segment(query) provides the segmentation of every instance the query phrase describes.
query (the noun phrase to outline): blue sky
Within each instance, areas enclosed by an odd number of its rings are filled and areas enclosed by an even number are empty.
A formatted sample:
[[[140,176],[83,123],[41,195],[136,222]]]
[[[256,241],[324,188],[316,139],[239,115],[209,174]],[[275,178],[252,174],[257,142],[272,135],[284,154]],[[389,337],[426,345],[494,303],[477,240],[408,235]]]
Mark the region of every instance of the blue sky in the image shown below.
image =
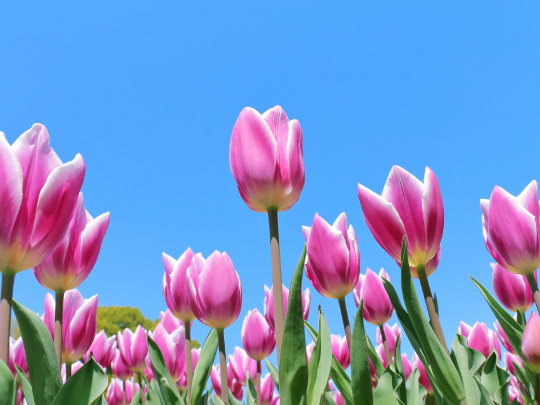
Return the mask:
[[[182,2],[96,2],[86,3],[4,2],[0,7],[0,128],[11,143],[35,122],[46,124],[55,150],[64,161],[81,152],[86,162],[85,203],[92,216],[111,211],[111,223],[96,268],[79,289],[85,297],[99,293],[99,304],[139,306],[147,317],[155,318],[166,308],[162,293],[162,251],[177,257],[189,246],[206,257],[215,250],[228,251],[243,283],[243,307],[239,320],[226,331],[228,351],[239,345],[242,320],[249,309],[263,307],[263,284],[271,284],[267,217],[249,210],[239,196],[229,167],[228,150],[232,128],[241,109],[248,105],[262,112],[278,104],[301,123],[304,136],[305,186],[299,202],[288,212],[280,214],[283,278],[288,286],[303,246],[302,225],[310,225],[316,212],[331,223],[343,211],[356,229],[361,256],[361,270],[385,268],[399,288],[399,268],[377,244],[365,224],[355,189],[359,182],[380,194],[392,165],[397,164],[422,179],[426,164],[437,174],[442,190],[446,218],[440,266],[429,280],[439,299],[442,325],[449,344],[461,319],[471,325],[479,319],[490,326],[495,319],[468,275],[473,275],[491,290],[491,259],[482,240],[479,198],[488,198],[496,184],[517,195],[532,179],[539,179],[540,121],[540,5],[536,2],[365,2],[361,5],[330,2]],[[46,291],[36,282],[30,270],[17,275],[14,298],[40,313]],[[337,302],[323,298],[312,288],[311,323],[316,323],[317,305],[322,305],[333,333],[344,334]],[[192,334],[202,341],[209,330],[196,323]],[[357,309],[351,296],[346,299],[351,317]],[[368,334],[375,340],[375,327],[367,326]],[[412,350],[407,341],[402,348],[412,356]]]

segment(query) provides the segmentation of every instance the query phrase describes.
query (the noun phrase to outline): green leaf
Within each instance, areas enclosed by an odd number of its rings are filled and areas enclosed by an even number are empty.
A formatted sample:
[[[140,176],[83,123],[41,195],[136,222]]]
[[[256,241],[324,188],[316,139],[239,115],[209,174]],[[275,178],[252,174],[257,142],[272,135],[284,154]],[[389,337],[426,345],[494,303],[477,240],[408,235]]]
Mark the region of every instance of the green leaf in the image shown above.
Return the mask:
[[[219,396],[215,395],[214,394],[215,404],[218,405],[226,405],[225,402],[223,402]],[[231,404],[236,405],[237,402],[231,402]],[[241,401],[240,404],[241,405],[242,405]],[[230,396],[232,396],[231,393]]]
[[[409,266],[406,239],[404,238],[402,249],[401,262],[401,266],[402,288],[404,301],[424,354],[441,390],[450,401],[458,404],[465,399],[465,391],[458,372],[447,353],[440,343],[424,313],[420,304],[412,278]]]
[[[257,395],[254,383],[250,376],[248,371],[246,381],[246,397],[247,405],[253,405],[255,404]]]
[[[511,345],[517,354],[521,357],[521,341],[524,328],[495,300],[483,285],[472,277],[471,278],[472,280],[477,287],[481,292],[504,331]]]
[[[435,310],[438,316],[439,316],[439,311],[437,295],[434,292],[433,297],[433,298]]]
[[[91,357],[72,377],[68,379],[66,383],[59,392],[52,405],[89,405],[99,397],[107,389],[108,383],[108,378],[99,365]],[[35,395],[33,399],[37,399]]]
[[[13,400],[16,396],[16,381],[7,365],[2,361],[0,359],[0,405],[13,405]]]
[[[210,374],[213,363],[218,347],[218,338],[216,330],[212,329],[208,335],[203,346],[199,359],[197,363],[193,378],[192,387],[192,396],[190,405],[197,405],[206,387]]]
[[[20,366],[16,366],[17,374],[18,377],[21,384],[22,391],[25,397],[28,404],[29,405],[35,405],[32,388],[29,380],[25,373],[18,367]]]
[[[326,390],[324,396],[325,404],[328,405],[337,405],[333,398],[332,393],[330,390]]]
[[[130,405],[140,405],[141,403],[141,390],[139,390],[133,395],[132,400],[130,403]]]
[[[485,357],[479,352],[467,346],[467,339],[461,335],[457,334],[452,343],[452,349],[451,358],[455,365],[459,373],[464,386],[468,405],[480,405],[480,394],[478,386],[473,377],[475,375],[481,370],[485,361]]]
[[[92,404],[93,405],[108,405],[107,401],[106,400],[104,395],[102,395],[96,399]]]
[[[369,357],[374,367],[376,372],[379,377],[384,373],[384,366],[369,338],[366,334],[366,338],[368,347],[368,351]]]
[[[396,372],[402,381],[399,385],[399,390],[395,393],[400,401],[407,404],[407,398],[405,382],[406,380],[400,351],[401,335],[398,335],[395,346],[394,363]]]
[[[331,368],[332,356],[332,352],[331,337],[329,328],[321,308],[319,306],[319,333],[308,367],[307,405],[318,405],[327,385]]]
[[[401,405],[404,403],[398,399],[394,394],[394,390],[402,381],[398,375],[392,371],[390,366],[388,366],[385,371],[382,375],[375,390],[373,394],[373,400],[375,404],[396,405]]]
[[[526,321],[524,314],[523,314],[519,308],[518,307],[516,315],[516,319],[518,323],[522,328],[523,330],[525,329]]]
[[[293,278],[290,288],[287,313],[285,321],[281,353],[279,373],[280,389],[280,403],[287,404],[301,405],[306,404],[307,396],[308,372],[305,335],[303,324],[302,293],[302,282],[303,270],[306,253],[306,248],[304,243],[304,248],[296,269]]]
[[[237,399],[236,398],[232,393],[230,389],[229,390],[229,401],[231,405],[243,405],[242,402]]]
[[[157,395],[161,404],[165,403],[165,401],[162,394],[161,395],[161,390],[159,385],[156,379],[152,379],[150,380],[152,381],[148,382],[145,376],[145,381],[147,385],[149,385],[152,389]]]
[[[145,384],[147,388],[146,399],[146,405],[160,405],[164,403],[164,398],[168,398],[170,400],[175,397],[173,393],[172,395],[171,389],[168,385],[168,383],[165,377],[161,378],[163,383],[164,391],[166,391],[166,395],[162,395],[159,391],[159,382],[158,385],[158,391],[155,391],[152,385],[148,381],[145,376],[144,378]],[[180,402],[172,402],[172,404],[176,405],[180,404]],[[183,405],[183,401],[181,399],[181,404]]]
[[[510,375],[504,370],[497,365],[497,356],[495,352],[492,352],[485,363],[483,371],[481,375],[480,381],[485,388],[489,391],[495,401],[500,404],[509,405],[510,402],[507,388],[510,381]]]
[[[51,405],[63,385],[59,367],[51,335],[44,323],[35,313],[23,306],[14,299],[12,306],[21,332],[34,396],[35,405]]]
[[[373,405],[373,399],[368,347],[363,321],[363,300],[362,300],[355,317],[353,326],[351,350],[351,381],[352,395],[354,400],[353,405]]]
[[[279,394],[279,374],[277,368],[267,359],[265,359],[267,366],[268,369],[275,386],[275,387]]]
[[[423,400],[426,394],[426,390],[419,384],[419,380],[420,374],[418,369],[414,369],[409,376],[406,386],[407,400],[407,405],[423,405],[424,401]]]
[[[151,361],[153,370],[158,384],[161,397],[164,403],[163,405],[175,405],[179,404],[184,405],[183,401],[174,381],[167,368],[162,354],[158,346],[149,335],[147,337],[148,351]],[[149,399],[154,402],[150,395]]]
[[[207,390],[202,396],[198,404],[196,405],[208,405],[210,400],[211,400],[211,391],[213,390]]]

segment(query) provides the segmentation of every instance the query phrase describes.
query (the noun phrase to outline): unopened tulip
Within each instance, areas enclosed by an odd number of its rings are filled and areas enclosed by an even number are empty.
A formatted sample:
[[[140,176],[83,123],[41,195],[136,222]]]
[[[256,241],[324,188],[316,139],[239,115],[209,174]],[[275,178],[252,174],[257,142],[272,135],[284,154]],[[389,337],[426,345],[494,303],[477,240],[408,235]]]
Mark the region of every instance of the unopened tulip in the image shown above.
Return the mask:
[[[510,402],[513,402],[515,398],[518,402],[518,403],[522,404],[523,402],[519,394],[519,391],[517,387],[513,386],[509,386],[508,389]]]
[[[75,361],[71,366],[71,375],[75,374],[79,369],[83,367],[84,364],[80,361]],[[63,382],[66,383],[67,379],[66,368],[66,363],[62,364],[61,373],[61,377]]]
[[[202,347],[201,347],[197,349],[191,349],[193,366],[193,372],[195,369],[197,364],[200,357],[202,351]]]
[[[309,363],[311,357],[314,349],[315,347],[315,342],[311,342],[310,344],[306,346],[306,348],[307,362]]]
[[[234,322],[240,313],[242,301],[242,289],[240,279],[228,254],[216,251],[206,260],[201,256],[194,256],[190,265],[187,280],[189,286],[188,290],[191,308],[198,320],[209,327],[222,330]]]
[[[165,273],[163,279],[163,291],[168,308],[176,318],[185,321],[191,321],[196,318],[191,309],[188,292],[187,273],[189,267],[192,259],[195,255],[189,247],[177,261],[163,252],[162,257],[165,269]],[[202,257],[200,253],[198,255]]]
[[[359,184],[358,189],[358,195],[366,223],[376,240],[387,253],[399,263],[401,263],[401,249],[404,236],[407,236],[407,242],[408,258],[410,266],[416,269],[420,266],[425,266],[438,252],[442,237],[444,224],[444,212],[442,198],[438,180],[430,168],[426,167],[423,183],[407,171],[398,166],[393,166],[385,185],[381,196]]]
[[[275,386],[271,376],[272,375],[268,374],[263,378],[261,375],[261,405],[269,405],[271,402],[274,396],[274,390]],[[256,390],[258,390],[258,387],[256,387]]]
[[[113,360],[116,353],[117,344],[116,340],[116,336],[107,337],[104,330],[101,330],[95,337],[93,342],[88,351],[85,355],[84,359],[85,363],[89,358],[91,354],[96,362],[106,369],[110,366]]]
[[[279,105],[262,114],[251,108],[247,107],[243,109],[235,124],[232,134],[229,154],[231,170],[237,184],[241,197],[249,208],[257,212],[266,212],[272,208],[281,211],[289,210],[299,198],[304,185],[305,176],[303,160],[302,133],[298,120],[289,121],[285,112]]]
[[[343,369],[347,369],[350,364],[350,354],[347,342],[345,338],[343,338],[339,335],[331,335],[331,342],[332,352],[336,359]]]
[[[342,395],[339,391],[335,391],[332,395],[335,403],[338,405],[342,405],[343,403]]]
[[[270,403],[270,405],[280,405],[280,401],[279,394],[274,394],[274,395]]]
[[[241,400],[243,396],[243,386],[234,378],[234,374],[230,365],[231,364],[227,364],[228,387],[236,398],[239,400]],[[211,377],[212,386],[215,392],[220,397],[222,393],[221,388],[221,380],[220,365],[216,365],[212,367],[210,378]]]
[[[469,325],[461,321],[460,320],[460,325],[458,328],[458,329],[457,333],[467,338],[468,338],[469,335],[472,329],[473,328]]]
[[[117,341],[123,363],[125,364],[127,368],[133,372],[143,372],[146,367],[145,359],[148,352],[146,331],[139,325],[134,333],[130,330],[126,328],[123,332],[118,332],[117,337]]]
[[[491,330],[487,327],[485,323],[476,322],[472,328],[469,334],[468,339],[468,347],[476,350],[483,354],[487,358],[495,350],[500,359],[501,355],[500,348],[496,334]]]
[[[494,324],[495,332],[503,346],[506,347],[504,348],[510,352],[510,353],[515,354],[515,352],[508,339],[506,335],[499,322],[497,320]]]
[[[361,288],[359,299],[354,299],[358,307],[363,299],[363,315],[365,320],[370,323],[376,325],[382,325],[390,319],[393,313],[393,307],[386,291],[383,285],[382,278],[386,278],[390,282],[390,278],[382,268],[378,275],[368,268]]]
[[[242,341],[245,350],[249,357],[257,361],[261,361],[269,356],[275,348],[275,341],[274,332],[264,317],[255,309],[252,311],[250,310],[244,320],[241,333]]]
[[[106,398],[108,405],[126,405],[130,404],[133,397],[135,393],[139,391],[140,387],[138,383],[136,383],[132,380],[123,381],[115,378],[112,378],[107,391]]]
[[[153,339],[160,349],[162,353],[167,368],[174,382],[177,382],[186,370],[185,334],[184,326],[181,326],[171,333],[167,332],[161,323],[158,324],[153,332],[149,332],[150,337]]]
[[[257,362],[248,356],[246,352],[239,347],[235,347],[234,351],[232,356],[229,355],[229,363],[234,374],[235,379],[239,381],[242,385],[246,385],[247,378],[248,372],[251,379],[254,380],[256,376],[257,372]]]
[[[150,354],[148,353],[145,359],[146,367],[143,373],[145,377],[146,377],[148,381],[151,381],[152,379],[156,380],[150,356]],[[179,380],[178,384],[180,382]],[[187,384],[187,379],[186,382]]]
[[[404,354],[401,354],[402,363],[405,379],[407,381],[412,371],[412,365],[409,359],[408,358],[406,353],[402,353]]]
[[[536,313],[532,312],[528,322],[523,333],[521,345],[522,357],[525,362],[532,371],[536,373],[540,373],[540,318]]]
[[[119,349],[115,349],[115,354],[111,363],[111,368],[113,373],[118,379],[122,380],[126,380],[132,377],[133,373],[127,368],[122,359]]]
[[[274,303],[273,285],[270,289],[265,284],[264,288],[265,296],[263,307],[264,306],[265,317],[271,328],[275,330]],[[306,288],[302,295],[303,318],[307,321],[309,314],[310,308],[311,296],[309,288]],[[289,290],[282,284],[282,289],[284,310],[285,316],[287,312],[289,296]]]
[[[396,322],[391,328],[387,323],[384,326],[385,338],[386,338],[389,350],[391,356],[394,356],[396,342],[399,336],[401,336],[401,329]],[[376,338],[377,344],[382,344],[383,340],[380,328],[376,328]]]
[[[385,349],[383,344],[381,343],[382,344],[378,344],[375,349],[378,356],[382,363],[384,368],[386,368],[388,364],[388,361],[386,357]]]
[[[172,312],[168,309],[164,312],[160,310],[160,322],[167,332],[170,333],[177,329],[181,326],[185,327],[185,323],[179,319],[174,316]]]
[[[504,353],[503,358],[508,371],[512,376],[516,376],[516,364],[522,367],[523,367],[523,364],[520,357],[518,355],[509,353]]]
[[[499,301],[503,305],[509,310],[515,312],[519,309],[523,314],[533,305],[534,300],[526,277],[520,274],[514,274],[509,272],[505,268],[498,264],[491,263],[491,267],[493,271],[493,288],[496,296]],[[535,279],[536,277],[536,270],[535,273]]]
[[[413,354],[413,358],[412,365],[413,369],[418,369],[420,375],[419,376],[419,383],[425,388],[428,393],[433,393],[433,389],[429,380],[425,367],[416,354],[416,353]]]
[[[11,361],[13,361],[13,367],[12,371],[15,376],[15,365],[22,369],[28,376],[28,368],[24,346],[21,336],[17,339],[10,338],[10,363],[9,367],[12,368]]]

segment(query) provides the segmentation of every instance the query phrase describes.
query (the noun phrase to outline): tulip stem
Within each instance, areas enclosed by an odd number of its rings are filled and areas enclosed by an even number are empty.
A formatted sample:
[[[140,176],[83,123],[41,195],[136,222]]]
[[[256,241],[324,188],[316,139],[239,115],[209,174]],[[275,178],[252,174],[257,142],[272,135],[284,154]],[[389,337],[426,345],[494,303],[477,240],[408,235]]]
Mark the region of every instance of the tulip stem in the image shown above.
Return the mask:
[[[539,405],[540,403],[540,375],[535,373],[534,386],[534,405]]]
[[[190,404],[191,402],[192,383],[193,377],[193,371],[191,347],[191,334],[190,332],[191,324],[189,320],[184,321],[185,331],[185,345],[187,364],[187,403]]]
[[[62,363],[62,340],[63,318],[64,291],[56,291],[55,294],[56,301],[55,312],[54,340],[54,345],[58,363],[60,367]]]
[[[277,208],[268,208],[268,214],[270,237],[271,256],[272,266],[273,296],[274,296],[274,312],[275,332],[278,368],[279,368],[284,325],[284,311],[283,302],[282,281],[280,257],[279,237],[278,218],[278,212]]]
[[[534,276],[534,273],[529,273],[531,274],[526,275],[530,288],[534,298],[537,309],[537,310],[540,314],[540,293],[539,291],[537,282]]]
[[[390,352],[385,334],[383,325],[379,325],[379,328],[383,342],[386,360],[386,365],[390,364],[391,360]]]
[[[257,360],[257,375],[256,379],[257,387],[257,394],[256,403],[257,405],[261,405],[261,361]]]
[[[227,405],[229,401],[228,398],[228,385],[227,368],[227,364],[225,346],[224,329],[217,329],[219,350],[220,365],[221,381],[221,398]]]
[[[0,361],[3,361],[7,366],[9,359],[9,353],[11,317],[11,312],[13,291],[15,275],[16,273],[8,270],[2,271],[2,279],[0,309]]]
[[[142,374],[141,372],[137,372],[137,377],[139,385],[141,401],[142,404],[145,405],[146,403],[146,397],[144,394],[144,390]]]
[[[65,363],[66,371],[66,383],[72,375],[72,363],[68,362]]]
[[[338,299],[345,331],[345,333],[348,345],[349,351],[350,353],[351,348],[352,338],[350,324],[348,315],[346,307],[346,303],[344,298],[340,298],[342,299]]]
[[[425,269],[424,265],[418,265],[416,269],[420,282],[422,289],[431,323],[432,328],[434,332],[440,343],[450,357],[450,353],[447,346],[442,329],[438,315],[436,311],[434,303],[432,294]]]

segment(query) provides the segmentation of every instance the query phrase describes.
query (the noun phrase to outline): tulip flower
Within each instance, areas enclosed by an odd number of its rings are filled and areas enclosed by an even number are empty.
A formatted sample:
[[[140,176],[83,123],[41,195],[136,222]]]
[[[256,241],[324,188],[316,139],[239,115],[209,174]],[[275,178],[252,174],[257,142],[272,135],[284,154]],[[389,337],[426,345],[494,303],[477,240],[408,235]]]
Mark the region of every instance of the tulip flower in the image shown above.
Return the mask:
[[[266,319],[271,328],[275,331],[274,301],[273,286],[269,288],[265,285],[264,287],[265,297],[263,306]],[[309,314],[310,308],[311,296],[309,288],[306,288],[302,295],[303,318],[307,321]],[[282,284],[282,291],[284,314],[286,317],[287,312],[289,296],[289,290]]]
[[[3,133],[0,132],[0,170],[2,181],[0,188],[0,198],[2,202],[2,213],[0,217],[0,271],[2,275],[2,293],[0,307],[0,361],[8,362],[11,315],[11,305],[15,275],[19,272],[35,267],[49,255],[60,241],[68,228],[84,178],[85,165],[81,156],[77,155],[73,161],[63,164],[49,144],[49,134],[42,124],[35,124],[10,146]]]
[[[509,396],[510,402],[513,402],[515,398],[518,402],[518,403],[522,404],[523,402],[519,394],[519,390],[515,386],[509,385],[508,389],[509,391]]]
[[[145,359],[146,368],[145,369],[143,373],[143,375],[148,379],[146,380],[151,381],[152,379],[156,380],[156,378],[153,369],[152,363],[149,352]],[[185,382],[187,385],[187,378]],[[180,379],[178,383],[179,385],[180,383]]]
[[[266,405],[270,405],[271,402],[274,396],[274,390],[275,386],[270,374],[268,374],[263,378],[261,378],[260,390],[258,385],[256,388],[258,399],[257,404]]]
[[[225,350],[224,329],[233,323],[240,313],[242,301],[242,286],[238,275],[228,254],[216,251],[206,260],[200,255],[193,256],[187,275],[189,301],[192,311],[199,321],[217,331],[219,345],[223,388],[222,393],[222,400],[228,403],[228,392],[225,388],[227,370],[225,363]]]
[[[83,367],[84,364],[80,361],[77,361],[72,364],[66,363],[62,364],[61,373],[61,377],[64,384],[65,384],[72,374],[75,374],[79,369]]]
[[[198,362],[198,360],[200,357],[202,351],[202,347],[201,347],[197,349],[191,349],[191,353],[193,362],[193,371],[194,371]]]
[[[343,401],[344,403],[341,393],[339,391],[335,391],[332,395],[335,403],[338,405],[343,405]]]
[[[402,363],[405,379],[407,381],[412,371],[412,365],[409,359],[408,358],[406,353],[402,353],[404,354],[401,354]]]
[[[228,382],[224,388],[221,383],[221,375],[223,375],[220,370],[220,365],[216,365],[212,367],[210,376],[213,388],[216,394],[220,397],[222,396],[222,388],[230,389],[236,399],[241,400],[243,396],[243,386],[234,378],[234,374],[230,365],[231,364],[227,364],[227,370]]]
[[[127,368],[122,359],[119,349],[118,348],[115,350],[115,354],[111,363],[111,368],[114,375],[119,379],[124,381],[131,378],[134,374]]]
[[[150,337],[152,338],[161,350],[167,368],[174,382],[177,382],[186,370],[185,334],[184,326],[181,326],[172,333],[167,332],[161,323],[158,324],[153,332],[149,332]]]
[[[306,348],[307,362],[309,363],[311,357],[314,349],[315,347],[315,342],[313,342],[306,346]]]
[[[512,376],[516,376],[516,364],[522,367],[523,367],[523,364],[520,357],[516,354],[506,353],[504,353],[503,358],[508,371]]]
[[[247,377],[248,373],[253,380],[257,374],[257,362],[248,356],[246,352],[239,347],[235,347],[233,355],[229,355],[229,363],[232,370],[234,374],[235,379],[243,385],[245,386],[247,381]]]
[[[495,332],[503,346],[504,346],[506,350],[513,354],[516,354],[507,337],[499,322],[497,320],[495,323],[494,321],[494,326]]]
[[[419,376],[419,383],[425,388],[429,395],[433,393],[433,389],[429,380],[425,367],[416,354],[415,352],[413,355],[412,368],[414,369],[418,369],[420,375]]]
[[[457,333],[467,338],[468,338],[469,335],[472,329],[473,328],[469,325],[461,321],[460,320],[460,325],[458,328],[458,329]]]
[[[252,310],[249,311],[244,320],[241,333],[242,341],[245,350],[249,357],[259,362],[268,357],[272,352],[275,346],[275,341],[274,332],[266,320],[257,309]]]
[[[84,357],[84,361],[87,362],[91,354],[95,361],[99,364],[106,369],[110,366],[113,360],[116,353],[117,344],[116,340],[116,336],[107,337],[104,330],[102,330],[96,335],[92,344],[87,352]]]
[[[532,312],[528,322],[523,333],[521,345],[522,357],[530,370],[536,373],[540,373],[540,318],[536,313]]]
[[[270,403],[270,405],[280,405],[280,401],[279,394],[274,394],[274,395]]]
[[[15,366],[20,367],[28,376],[28,368],[27,364],[25,351],[23,342],[21,336],[17,339],[10,338],[10,344],[9,351],[10,349],[9,357],[9,361],[8,366],[14,376],[16,375],[16,370]]]
[[[146,367],[145,359],[148,352],[146,332],[140,325],[138,325],[134,334],[131,330],[126,328],[123,332],[118,332],[117,337],[118,348],[123,362],[130,371],[137,373],[142,373]]]
[[[401,329],[396,322],[391,328],[386,322],[384,325],[384,331],[385,337],[387,341],[390,354],[393,358],[394,355],[396,342],[399,336],[401,336]],[[376,331],[376,338],[377,344],[383,344],[383,338],[379,328]]]
[[[350,364],[350,354],[346,339],[343,338],[339,335],[331,335],[331,342],[332,352],[336,359],[343,369],[347,369]]]
[[[483,354],[487,358],[495,350],[500,359],[501,353],[500,348],[496,334],[491,330],[487,327],[485,323],[476,322],[472,328],[469,334],[468,339],[468,347],[476,350]]]
[[[386,354],[386,350],[385,349],[384,344],[378,344],[375,348],[377,354],[382,363],[384,368],[386,368],[389,363],[388,362],[388,358]],[[393,358],[390,358],[390,362],[392,359]]]
[[[493,289],[498,300],[509,310],[515,312],[519,309],[523,314],[533,305],[534,301],[527,279],[524,275],[511,273],[501,266],[502,265],[492,263],[491,267],[493,271]],[[536,280],[536,272],[535,270],[534,275]]]
[[[106,400],[109,405],[126,405],[130,404],[132,399],[136,392],[138,392],[140,388],[139,384],[136,383],[132,380],[123,381],[115,378],[112,378],[110,383],[106,395]]]

